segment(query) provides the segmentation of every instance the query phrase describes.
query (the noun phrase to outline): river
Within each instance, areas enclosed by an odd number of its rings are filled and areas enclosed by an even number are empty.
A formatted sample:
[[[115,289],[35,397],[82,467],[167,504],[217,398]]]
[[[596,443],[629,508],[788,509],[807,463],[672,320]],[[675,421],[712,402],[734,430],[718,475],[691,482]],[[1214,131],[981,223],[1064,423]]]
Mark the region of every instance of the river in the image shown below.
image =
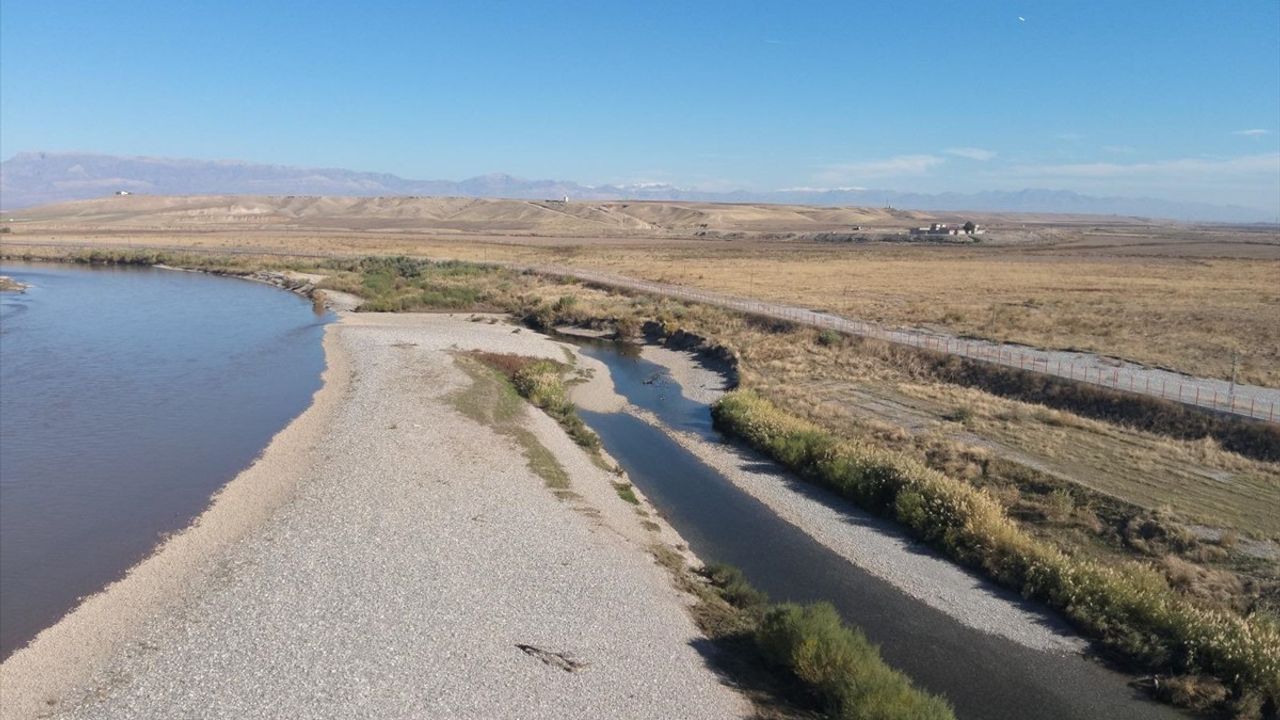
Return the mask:
[[[89,595],[122,576],[128,568],[149,554],[164,536],[185,528],[208,504],[212,494],[254,460],[275,434],[307,407],[325,366],[321,343],[326,316],[316,314],[306,299],[260,283],[164,269],[6,263],[0,272],[32,286],[24,293],[0,293],[0,659],[6,657]]]

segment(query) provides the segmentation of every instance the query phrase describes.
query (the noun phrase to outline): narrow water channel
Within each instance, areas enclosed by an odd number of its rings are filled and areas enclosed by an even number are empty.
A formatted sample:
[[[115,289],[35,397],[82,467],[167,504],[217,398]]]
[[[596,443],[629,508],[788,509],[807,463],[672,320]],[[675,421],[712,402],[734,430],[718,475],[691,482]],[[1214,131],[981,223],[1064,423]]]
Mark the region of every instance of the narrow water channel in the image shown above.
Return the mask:
[[[655,427],[627,413],[581,412],[584,420],[601,436],[604,446],[701,559],[736,564],[754,585],[776,601],[831,602],[847,621],[862,628],[890,664],[908,673],[918,684],[949,699],[962,719],[1177,718],[1185,714],[1150,701],[1128,684],[1128,677],[1078,655],[1044,652],[970,628],[848,561],[779,516]],[[660,366],[637,356],[633,350],[601,342],[582,343],[584,352],[609,366],[617,392],[674,428],[694,432],[706,439],[723,442],[711,425],[709,407],[686,397]],[[842,505],[844,501],[823,492],[806,490],[824,502]],[[862,513],[848,506],[851,518]]]

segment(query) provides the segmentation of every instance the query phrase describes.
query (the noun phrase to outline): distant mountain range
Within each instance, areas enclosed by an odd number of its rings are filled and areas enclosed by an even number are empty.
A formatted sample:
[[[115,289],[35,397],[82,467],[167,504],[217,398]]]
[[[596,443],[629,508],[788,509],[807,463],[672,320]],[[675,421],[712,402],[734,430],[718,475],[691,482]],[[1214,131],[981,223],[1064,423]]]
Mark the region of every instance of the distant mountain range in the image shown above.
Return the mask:
[[[709,202],[753,202],[872,207],[943,211],[972,211],[1117,215],[1222,222],[1267,222],[1275,219],[1260,210],[1236,206],[1172,202],[1159,199],[1084,195],[1070,191],[1029,189],[1013,192],[1000,191],[929,194],[883,190],[798,188],[772,191],[707,192],[660,184],[586,186],[572,181],[522,179],[503,174],[484,175],[459,181],[405,179],[395,175],[330,168],[305,168],[226,161],[111,156],[98,154],[26,152],[0,163],[0,208],[11,210],[64,201],[95,198],[123,190],[141,194],[172,195],[219,194],[383,196],[450,196],[528,199],[635,200],[675,200]]]

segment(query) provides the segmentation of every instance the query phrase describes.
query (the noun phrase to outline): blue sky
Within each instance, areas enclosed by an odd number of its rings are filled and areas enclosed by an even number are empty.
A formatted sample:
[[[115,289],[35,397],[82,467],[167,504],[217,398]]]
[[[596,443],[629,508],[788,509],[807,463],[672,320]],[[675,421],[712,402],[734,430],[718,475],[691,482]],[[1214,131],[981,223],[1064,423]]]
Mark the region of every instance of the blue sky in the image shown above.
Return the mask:
[[[408,177],[456,179],[489,172],[594,183],[659,182],[702,188],[868,187],[935,192],[1038,187],[1247,205],[1280,213],[1280,0],[1117,2],[726,2],[189,3],[5,0],[0,9],[0,152],[78,150],[120,154],[233,159],[390,172]]]

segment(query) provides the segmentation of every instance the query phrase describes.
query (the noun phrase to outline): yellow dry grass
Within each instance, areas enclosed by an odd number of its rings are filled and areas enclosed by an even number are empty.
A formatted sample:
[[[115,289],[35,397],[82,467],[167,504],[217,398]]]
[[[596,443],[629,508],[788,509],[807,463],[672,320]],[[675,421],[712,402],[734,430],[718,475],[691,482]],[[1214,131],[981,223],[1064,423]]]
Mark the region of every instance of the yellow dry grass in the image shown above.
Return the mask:
[[[77,226],[64,219],[55,224],[36,222],[15,225],[4,243],[49,242],[143,246],[181,246],[205,252],[248,247],[287,252],[361,254],[402,254],[483,261],[568,264],[820,309],[866,320],[934,327],[956,333],[1058,349],[1077,348],[1210,377],[1229,378],[1237,356],[1239,381],[1280,387],[1280,237],[1260,232],[1133,225],[1107,232],[1065,226],[1036,231],[1048,239],[1020,242],[988,242],[977,246],[779,242],[751,236],[733,240],[708,240],[667,232],[611,237],[574,237],[512,233],[499,226],[485,232],[443,234],[401,229],[284,228],[244,221],[233,231],[215,222],[206,228],[175,227],[140,230],[110,226]],[[627,216],[657,222],[653,207]]]
[[[892,247],[882,245],[863,247],[782,246],[757,248],[753,251],[695,248],[603,249],[571,255],[566,261],[641,277],[799,305],[872,321],[935,327],[962,334],[1053,348],[1076,348],[1172,368],[1193,374],[1224,378],[1231,375],[1233,354],[1239,355],[1238,378],[1244,382],[1280,387],[1280,261],[1263,259],[1204,259],[1157,257],[1101,257],[1027,252],[1006,248]]]

